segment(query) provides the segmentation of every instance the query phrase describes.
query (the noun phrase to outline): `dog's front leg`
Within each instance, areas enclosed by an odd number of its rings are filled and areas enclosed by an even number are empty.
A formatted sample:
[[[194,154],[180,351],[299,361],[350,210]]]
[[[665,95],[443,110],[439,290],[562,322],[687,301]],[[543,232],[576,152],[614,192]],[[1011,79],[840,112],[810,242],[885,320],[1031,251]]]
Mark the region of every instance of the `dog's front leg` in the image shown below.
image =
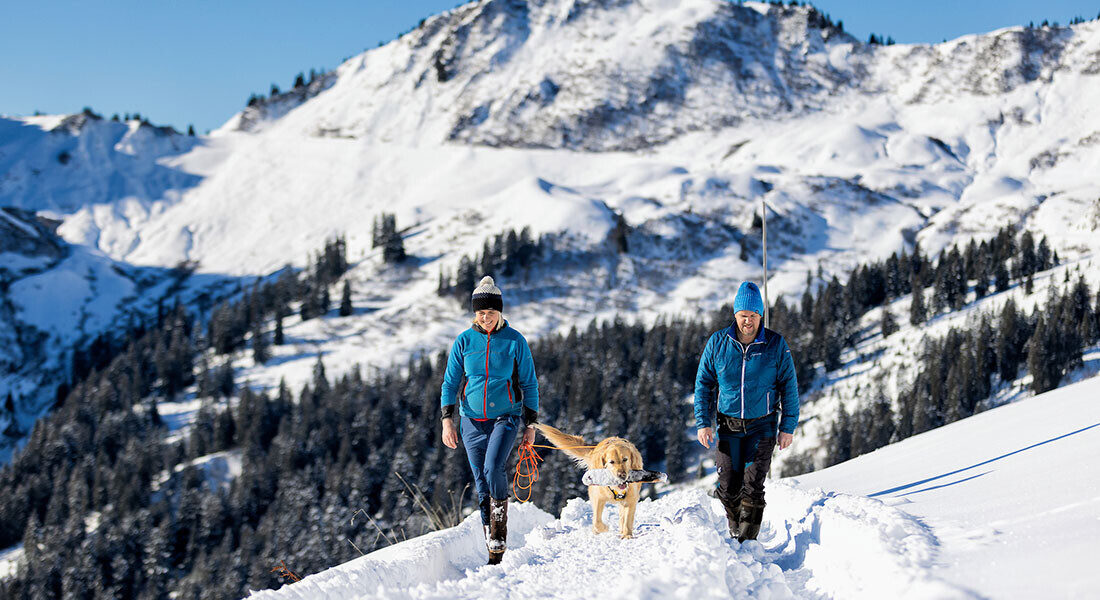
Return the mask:
[[[593,517],[593,528],[596,533],[600,533],[608,531],[609,527],[603,522],[602,515],[606,500],[597,493],[594,494],[590,494],[590,498],[593,505],[594,516]]]
[[[633,538],[632,532],[635,512],[637,504],[637,501],[631,502],[625,502],[620,513],[620,538],[623,539]]]

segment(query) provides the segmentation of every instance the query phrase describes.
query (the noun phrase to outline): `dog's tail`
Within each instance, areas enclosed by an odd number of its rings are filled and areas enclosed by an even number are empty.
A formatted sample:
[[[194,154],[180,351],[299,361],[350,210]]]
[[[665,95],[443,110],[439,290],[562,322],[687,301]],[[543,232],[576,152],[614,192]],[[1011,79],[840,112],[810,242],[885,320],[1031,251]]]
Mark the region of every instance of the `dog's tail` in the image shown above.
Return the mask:
[[[582,437],[574,435],[567,434],[553,427],[542,424],[536,424],[536,428],[555,446],[571,457],[579,464],[583,466],[587,466],[587,457],[591,454],[592,450]]]

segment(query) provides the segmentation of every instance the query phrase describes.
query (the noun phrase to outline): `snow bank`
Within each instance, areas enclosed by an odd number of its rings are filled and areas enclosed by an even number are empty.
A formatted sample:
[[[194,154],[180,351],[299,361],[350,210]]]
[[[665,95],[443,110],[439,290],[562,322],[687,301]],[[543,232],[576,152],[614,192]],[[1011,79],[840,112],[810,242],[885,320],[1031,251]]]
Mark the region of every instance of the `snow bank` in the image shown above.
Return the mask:
[[[447,582],[462,577],[487,561],[487,553],[479,514],[475,512],[455,528],[435,532],[376,551],[335,568],[312,575],[276,591],[255,592],[248,597],[260,600],[377,597],[393,597],[394,591],[416,585],[427,586],[436,582]],[[552,517],[531,504],[513,504],[509,509],[508,547],[513,548],[523,545],[523,539],[534,529],[550,521]]]
[[[913,517],[878,500],[818,490],[804,491],[783,482],[772,482],[765,516],[772,512],[771,531],[760,537],[766,546],[779,555],[775,560],[792,576],[799,574],[804,577],[806,590],[836,598],[966,598],[973,596],[970,592],[941,581],[933,572],[938,543],[930,531]]]

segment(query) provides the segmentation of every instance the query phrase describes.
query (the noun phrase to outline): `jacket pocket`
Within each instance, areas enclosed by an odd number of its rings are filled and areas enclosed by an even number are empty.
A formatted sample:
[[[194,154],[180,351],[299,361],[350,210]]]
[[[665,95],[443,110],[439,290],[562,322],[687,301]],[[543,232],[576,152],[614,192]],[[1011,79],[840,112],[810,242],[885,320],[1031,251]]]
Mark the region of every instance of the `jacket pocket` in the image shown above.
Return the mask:
[[[488,354],[488,366],[492,376],[506,377],[511,375],[510,371],[512,362],[510,353],[505,349],[492,348]]]

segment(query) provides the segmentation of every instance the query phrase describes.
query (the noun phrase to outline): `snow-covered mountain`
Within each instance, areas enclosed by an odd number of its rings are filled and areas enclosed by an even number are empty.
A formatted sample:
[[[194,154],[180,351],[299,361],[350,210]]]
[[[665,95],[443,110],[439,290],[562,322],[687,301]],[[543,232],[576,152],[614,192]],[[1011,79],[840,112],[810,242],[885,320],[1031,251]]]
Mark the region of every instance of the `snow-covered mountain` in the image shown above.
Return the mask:
[[[647,598],[974,598],[1085,597],[1100,581],[1089,563],[1100,523],[1096,518],[1100,467],[1082,458],[1100,451],[1100,378],[1094,378],[1011,405],[1001,407],[914,437],[830,469],[769,484],[765,520],[760,539],[742,544],[730,539],[721,505],[702,491],[714,484],[714,475],[639,503],[635,540],[591,533],[592,509],[584,499],[572,499],[557,517],[530,505],[513,505],[507,552],[501,566],[486,566],[483,535],[475,513],[456,527],[402,542],[272,591],[253,593],[255,600],[345,598],[526,598],[581,599],[598,597]]]
[[[212,281],[268,274],[288,263],[302,267],[330,235],[344,234],[350,250],[354,316],[287,323],[293,344],[275,349],[277,361],[264,368],[243,357],[236,365],[255,386],[307,379],[319,352],[335,374],[353,364],[388,365],[415,353],[440,351],[467,322],[466,307],[436,294],[437,277],[507,228],[553,235],[555,255],[518,276],[501,278],[509,318],[531,338],[597,318],[641,318],[718,308],[744,278],[760,278],[759,206],[768,202],[770,293],[800,293],[809,274],[844,275],[850,266],[920,243],[927,253],[991,233],[1010,223],[1048,237],[1067,269],[1088,265],[1100,242],[1100,183],[1092,174],[1100,163],[1100,123],[1088,108],[1100,103],[1100,23],[1090,22],[1067,28],[1011,28],[934,45],[868,46],[848,36],[811,8],[720,1],[482,0],[436,16],[390,44],[358,55],[305,87],[240,112],[210,136],[194,138],[134,123],[117,123],[83,116],[0,118],[0,204],[36,211],[62,221],[57,233],[80,255],[101,253],[119,263],[165,270],[185,263]],[[381,212],[395,213],[411,260],[395,268],[371,246],[371,225]],[[5,375],[0,392],[39,388],[59,371],[16,357],[17,373]],[[15,310],[6,332],[54,327],[61,349],[94,332],[36,321]],[[96,296],[150,300],[143,287],[120,281],[116,287],[98,282]],[[35,304],[23,275],[5,291],[9,303]],[[608,238],[619,222],[628,228],[626,253]],[[71,281],[58,273],[50,291],[88,284],[86,275]]]
[[[1,207],[0,212],[0,386],[5,399],[10,396],[14,412],[0,411],[0,460],[7,462],[14,441],[29,433],[36,419],[54,404],[57,386],[69,380],[73,349],[81,349],[103,334],[122,337],[127,331],[156,316],[159,302],[195,303],[201,295],[207,302],[230,293],[240,284],[232,278],[191,273],[183,268],[138,267],[110,259],[97,249],[67,243],[56,235],[57,222],[14,207]]]

